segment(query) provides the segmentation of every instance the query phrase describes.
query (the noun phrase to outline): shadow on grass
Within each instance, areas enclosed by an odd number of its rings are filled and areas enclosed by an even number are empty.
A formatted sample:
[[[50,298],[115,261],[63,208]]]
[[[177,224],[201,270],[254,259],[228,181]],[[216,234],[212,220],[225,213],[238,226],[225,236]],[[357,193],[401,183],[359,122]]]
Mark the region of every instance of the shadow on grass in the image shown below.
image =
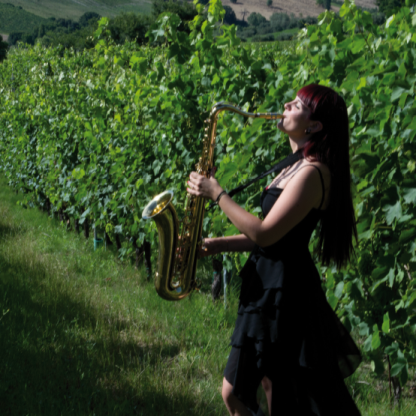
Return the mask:
[[[131,339],[121,337],[118,331],[131,326],[111,315],[104,317],[84,300],[76,301],[66,293],[64,285],[55,286],[53,290],[45,283],[51,277],[43,264],[34,262],[30,267],[9,260],[0,253],[0,349],[1,353],[0,368],[0,407],[2,415],[67,415],[71,414],[120,415],[157,415],[172,414],[201,415],[206,411],[206,405],[200,404],[195,409],[195,402],[190,395],[176,391],[163,392],[166,384],[155,379],[172,363],[179,352],[179,345],[147,345]],[[13,235],[14,230],[1,224],[0,235]],[[138,374],[134,382],[131,376],[132,372]]]

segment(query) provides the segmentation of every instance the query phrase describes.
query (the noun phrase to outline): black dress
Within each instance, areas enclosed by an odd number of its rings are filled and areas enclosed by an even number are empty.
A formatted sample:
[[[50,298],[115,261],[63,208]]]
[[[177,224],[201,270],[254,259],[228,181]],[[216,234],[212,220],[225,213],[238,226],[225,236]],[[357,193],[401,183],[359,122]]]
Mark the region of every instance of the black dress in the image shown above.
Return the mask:
[[[324,212],[313,208],[306,217],[277,243],[263,248],[256,246],[241,272],[242,283],[237,321],[231,340],[232,349],[223,375],[233,387],[233,392],[254,414],[259,410],[256,398],[257,389],[263,377],[267,376],[272,382],[272,416],[314,415],[321,416],[351,416],[360,415],[342,379],[353,373],[361,361],[360,352],[349,334],[327,302],[317,270],[312,260],[308,247],[311,235]],[[270,188],[263,191],[261,201],[263,216],[267,215],[282,192],[281,188]]]

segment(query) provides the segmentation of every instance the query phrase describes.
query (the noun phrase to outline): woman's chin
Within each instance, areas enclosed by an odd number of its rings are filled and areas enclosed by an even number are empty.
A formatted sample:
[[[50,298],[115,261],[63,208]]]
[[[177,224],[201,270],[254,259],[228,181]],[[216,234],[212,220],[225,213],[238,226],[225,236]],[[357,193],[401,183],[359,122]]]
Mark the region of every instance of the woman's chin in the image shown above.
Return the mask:
[[[285,132],[286,132],[283,124],[283,119],[281,120],[277,123],[277,127],[280,131]]]

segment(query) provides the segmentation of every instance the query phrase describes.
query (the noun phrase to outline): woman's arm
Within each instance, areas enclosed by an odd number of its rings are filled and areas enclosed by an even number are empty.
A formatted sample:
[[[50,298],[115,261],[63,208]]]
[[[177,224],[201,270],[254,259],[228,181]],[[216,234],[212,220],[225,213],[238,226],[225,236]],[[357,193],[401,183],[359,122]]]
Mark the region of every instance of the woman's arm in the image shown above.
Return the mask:
[[[252,241],[262,247],[268,246],[278,241],[288,232],[298,224],[319,202],[322,196],[322,188],[319,175],[315,168],[306,166],[297,173],[287,184],[284,190],[272,208],[267,216],[263,221],[243,209],[226,194],[220,199],[219,206],[238,230]],[[194,188],[188,188],[188,192],[194,195],[215,199],[222,189],[214,178],[206,178],[193,172],[189,184]]]
[[[225,252],[240,252],[253,251],[255,244],[243,234],[234,236],[214,238],[205,238],[203,245],[200,249],[199,253],[199,257],[204,257],[212,255],[219,254]]]

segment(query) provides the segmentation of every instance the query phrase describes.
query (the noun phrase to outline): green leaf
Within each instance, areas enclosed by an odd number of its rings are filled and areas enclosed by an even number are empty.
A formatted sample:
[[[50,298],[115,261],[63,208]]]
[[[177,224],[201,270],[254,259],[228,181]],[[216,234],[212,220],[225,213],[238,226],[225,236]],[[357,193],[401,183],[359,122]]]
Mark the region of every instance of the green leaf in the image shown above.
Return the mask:
[[[333,310],[335,310],[338,303],[338,298],[333,294],[329,294],[331,295],[327,298],[328,302]]]
[[[405,91],[405,89],[401,87],[395,87],[392,92],[391,97],[391,102],[394,102],[400,98]]]
[[[393,205],[388,205],[388,204],[383,207],[383,211],[387,212],[386,213],[386,221],[388,225],[391,225],[395,219],[400,218],[402,214],[402,210],[401,206],[400,201],[398,201]]]
[[[334,292],[335,296],[339,299],[341,299],[343,291],[344,286],[344,282],[339,282],[336,287]]]
[[[403,197],[406,203],[409,204],[416,204],[416,188],[404,188],[402,189],[403,193]]]
[[[411,240],[416,236],[416,228],[412,228],[410,229],[404,230],[400,233],[399,242],[402,243],[406,243]]]
[[[392,268],[391,267],[388,274],[388,278],[390,287],[393,287],[395,275],[394,273],[394,269]]]
[[[85,171],[81,168],[76,168],[72,171],[72,175],[75,179],[79,180],[82,179],[85,175]]]
[[[390,331],[390,321],[388,312],[386,312],[383,317],[382,331],[385,333],[389,333]]]
[[[399,363],[397,363],[393,365],[391,369],[391,373],[390,373],[392,377],[396,377],[402,370],[405,366],[406,365]]]
[[[380,335],[379,337],[379,332],[377,324],[375,324],[373,328],[374,332],[373,331],[371,345],[372,350],[375,350],[379,348],[381,344]]]
[[[374,269],[371,276],[372,276],[373,280],[377,280],[381,278],[385,277],[389,269],[389,267],[385,266],[381,267],[378,267]]]
[[[393,342],[391,345],[385,348],[385,353],[389,355],[391,355],[397,352],[398,348],[399,347],[397,342]]]
[[[235,163],[231,162],[224,165],[222,165],[217,174],[217,177],[220,179],[223,186],[226,186],[230,179],[234,177],[238,171],[238,165]]]
[[[136,189],[138,189],[143,185],[144,181],[141,177],[140,179],[137,180],[135,185],[136,187]]]

